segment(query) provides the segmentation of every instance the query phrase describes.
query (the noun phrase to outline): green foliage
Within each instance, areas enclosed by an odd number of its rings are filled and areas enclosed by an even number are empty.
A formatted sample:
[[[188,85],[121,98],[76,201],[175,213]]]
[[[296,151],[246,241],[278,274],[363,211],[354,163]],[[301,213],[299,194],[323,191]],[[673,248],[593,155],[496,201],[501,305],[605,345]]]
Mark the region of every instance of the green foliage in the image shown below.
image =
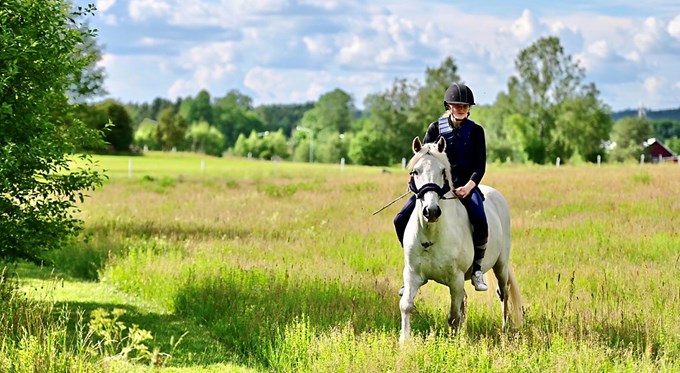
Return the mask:
[[[650,138],[652,134],[652,129],[650,123],[646,118],[634,117],[624,117],[617,121],[614,125],[612,133],[612,140],[616,145],[610,152],[610,158],[615,161],[622,162],[628,160],[635,160],[639,159],[641,154],[645,154],[644,142]]]
[[[19,290],[16,283],[7,279],[6,267],[0,274],[0,370],[8,372],[26,373],[33,372],[63,372],[67,371],[96,372],[102,369],[96,365],[97,357],[92,354],[92,340],[85,330],[81,314],[76,315],[75,330],[67,331],[68,321],[72,314],[66,309],[55,309],[54,303],[40,301],[29,298]]]
[[[85,198],[85,192],[102,184],[103,176],[94,167],[89,156],[80,156],[82,168],[73,167],[71,156],[79,148],[95,148],[102,145],[99,133],[89,129],[79,120],[72,118],[72,106],[67,95],[68,90],[76,84],[75,76],[92,64],[91,56],[84,56],[79,53],[84,38],[95,35],[74,19],[92,12],[91,6],[69,15],[69,5],[61,1],[30,2],[13,0],[0,3],[0,44],[2,48],[0,59],[0,169],[0,258],[40,261],[46,250],[57,248],[80,230],[80,221],[74,217],[77,203]]]
[[[258,106],[255,110],[259,119],[264,125],[264,129],[273,132],[282,129],[285,136],[289,138],[292,134],[294,128],[299,125],[304,113],[314,107],[314,103],[308,102],[309,103],[297,104],[280,104],[264,105]]]
[[[153,139],[160,144],[162,149],[167,151],[179,146],[185,138],[188,127],[186,120],[181,116],[175,114],[174,108],[168,107],[161,112],[158,123],[153,134]]]
[[[256,158],[263,159],[287,159],[289,156],[288,144],[282,130],[272,133],[268,132],[258,133],[252,131],[247,139],[243,134],[240,134],[233,149],[232,154],[244,157],[249,155]]]
[[[315,151],[316,155],[315,159],[319,162],[324,163],[339,163],[342,157],[344,158],[346,163],[349,163],[349,158],[348,154],[349,150],[349,145],[352,138],[350,134],[341,134],[337,132],[327,131],[319,135],[317,150]]]
[[[541,164],[552,161],[557,157],[568,159],[576,152],[588,160],[593,160],[601,152],[600,145],[608,139],[611,122],[609,118],[609,109],[597,97],[599,93],[593,84],[587,85],[582,83],[586,71],[572,60],[571,56],[565,53],[557,37],[547,37],[540,39],[520,52],[515,63],[517,75],[510,78],[508,84],[508,93],[499,94],[497,102],[508,115],[520,115],[508,121],[509,132],[514,131],[530,161]]]
[[[409,119],[414,99],[412,93],[415,89],[414,84],[404,80],[395,80],[392,86],[382,94],[369,95],[365,101],[367,116],[366,121],[362,121],[362,128],[354,137],[350,146],[350,157],[353,163],[369,165],[386,165],[400,162],[403,157],[410,157],[410,144],[415,136],[421,136],[429,123],[437,118],[438,114],[431,116],[432,119],[425,119],[421,122],[410,122]]]
[[[95,347],[100,355],[108,359],[114,359],[118,358],[127,360],[152,362],[158,352],[150,351],[145,342],[153,339],[152,334],[147,330],[141,328],[133,323],[130,327],[118,319],[127,312],[123,309],[115,308],[110,312],[102,308],[99,308],[91,312],[88,327],[96,339]]]
[[[187,135],[187,139],[191,144],[191,150],[195,152],[202,152],[209,155],[217,156],[221,156],[224,148],[224,136],[217,128],[212,126],[206,121],[200,121],[202,122],[194,123],[189,129]]]
[[[461,78],[458,74],[458,68],[453,57],[448,56],[437,69],[428,67],[425,72],[425,85],[417,87],[417,93],[413,107],[410,111],[409,121],[416,123],[422,127],[422,132],[424,132],[427,125],[438,118],[438,114],[444,112],[443,99],[444,94],[447,88],[453,83],[461,82]],[[474,82],[469,83],[474,87]]]
[[[87,126],[104,134],[104,139],[112,151],[117,152],[125,152],[129,151],[134,138],[134,131],[132,127],[132,121],[125,107],[121,104],[113,100],[109,99],[97,104],[90,105],[86,104],[81,105],[78,109],[78,116]]]
[[[367,120],[363,120],[367,123],[362,130],[353,137],[349,147],[349,156],[353,163],[365,165],[384,165],[388,164],[393,160],[388,152],[388,148],[385,143],[384,134],[372,127]]]
[[[225,137],[225,148],[233,146],[235,142],[240,134],[248,134],[252,132],[264,132],[264,125],[252,108],[252,99],[236,90],[231,90],[223,97],[219,97],[214,100],[212,125],[216,126]]]
[[[665,143],[665,145],[671,149],[676,155],[680,155],[680,137],[672,137],[668,139],[667,139]]]
[[[192,100],[186,102],[190,102],[188,112],[185,117],[188,123],[201,122],[213,123],[213,111],[210,94],[205,90],[201,90],[196,97]],[[180,114],[183,114],[180,109]]]
[[[347,93],[339,89],[336,89],[320,96],[319,101],[315,104],[313,109],[306,111],[303,116],[301,122],[301,126],[312,129],[316,134],[321,134],[327,132],[345,133],[351,128],[352,113],[354,109],[352,102],[352,97]]]
[[[663,120],[658,119],[656,120],[650,120],[650,122],[654,136],[655,137],[662,140],[662,141],[666,141],[672,138],[680,138],[680,120],[663,119]]]
[[[141,148],[146,147],[151,150],[161,150],[160,144],[156,140],[154,133],[156,132],[157,122],[151,119],[144,119],[139,125],[138,129],[135,131],[133,144]]]

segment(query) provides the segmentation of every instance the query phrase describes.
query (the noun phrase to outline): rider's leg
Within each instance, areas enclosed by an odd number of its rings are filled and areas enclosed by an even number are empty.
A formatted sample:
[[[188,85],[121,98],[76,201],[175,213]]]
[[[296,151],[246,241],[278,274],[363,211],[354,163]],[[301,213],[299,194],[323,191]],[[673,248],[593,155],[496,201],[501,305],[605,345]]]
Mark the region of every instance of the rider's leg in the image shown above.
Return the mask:
[[[472,234],[473,238],[474,252],[471,281],[477,291],[484,291],[488,288],[483,279],[481,269],[488,239],[488,225],[484,209],[482,196],[480,191],[475,188],[466,199],[461,200],[467,211],[473,230]]]
[[[401,245],[403,248],[403,240],[405,229],[407,225],[411,215],[415,207],[416,196],[412,195],[396,216],[394,219],[394,224],[397,235]]]

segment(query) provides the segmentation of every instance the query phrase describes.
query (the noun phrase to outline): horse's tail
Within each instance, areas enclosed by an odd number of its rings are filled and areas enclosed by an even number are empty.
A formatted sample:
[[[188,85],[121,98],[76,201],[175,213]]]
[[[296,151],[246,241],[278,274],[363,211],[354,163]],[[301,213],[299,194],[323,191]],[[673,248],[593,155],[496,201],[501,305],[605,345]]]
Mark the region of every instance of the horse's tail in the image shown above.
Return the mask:
[[[508,276],[509,296],[510,316],[514,327],[519,329],[522,325],[523,321],[523,304],[521,294],[511,266],[508,264]]]

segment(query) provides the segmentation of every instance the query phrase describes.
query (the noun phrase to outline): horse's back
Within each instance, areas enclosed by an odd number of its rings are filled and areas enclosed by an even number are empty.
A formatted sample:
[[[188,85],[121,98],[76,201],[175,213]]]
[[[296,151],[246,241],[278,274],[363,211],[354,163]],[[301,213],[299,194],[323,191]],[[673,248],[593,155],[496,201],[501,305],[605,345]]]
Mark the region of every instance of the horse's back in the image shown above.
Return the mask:
[[[487,185],[480,185],[479,187],[485,198],[484,204],[489,226],[489,244],[496,247],[487,247],[487,254],[492,257],[496,257],[504,263],[508,262],[511,243],[511,227],[509,206],[504,196],[496,189]]]
[[[509,206],[505,198],[499,191],[492,187],[484,184],[480,184],[479,188],[484,196],[485,202],[485,206],[490,207],[496,212],[503,223],[510,224],[510,219]]]

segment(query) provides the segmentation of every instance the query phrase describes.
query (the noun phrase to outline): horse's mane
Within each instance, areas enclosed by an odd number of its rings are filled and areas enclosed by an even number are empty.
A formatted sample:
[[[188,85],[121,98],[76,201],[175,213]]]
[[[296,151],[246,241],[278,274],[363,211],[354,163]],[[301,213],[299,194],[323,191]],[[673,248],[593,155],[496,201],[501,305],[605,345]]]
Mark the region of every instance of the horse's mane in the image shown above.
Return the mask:
[[[449,160],[445,152],[439,152],[437,149],[437,143],[424,143],[420,151],[414,154],[407,166],[408,170],[412,171],[414,166],[426,155],[431,155],[445,166],[445,171],[447,180],[452,181],[451,169]]]

